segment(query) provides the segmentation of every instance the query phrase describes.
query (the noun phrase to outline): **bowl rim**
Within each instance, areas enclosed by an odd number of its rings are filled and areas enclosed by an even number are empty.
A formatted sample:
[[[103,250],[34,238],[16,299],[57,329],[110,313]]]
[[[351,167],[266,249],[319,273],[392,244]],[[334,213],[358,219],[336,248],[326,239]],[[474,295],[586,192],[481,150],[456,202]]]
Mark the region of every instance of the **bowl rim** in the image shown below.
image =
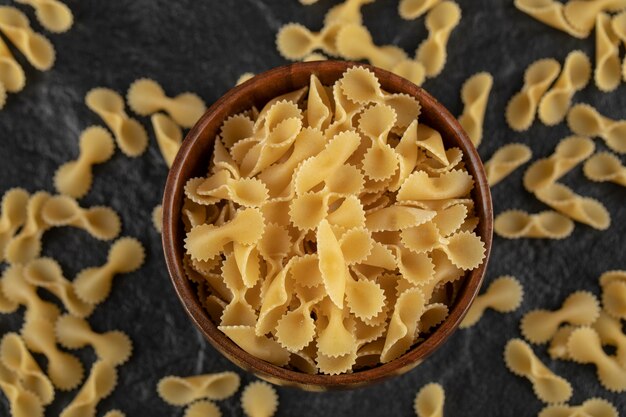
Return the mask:
[[[296,386],[308,390],[347,389],[379,382],[392,376],[401,374],[420,364],[424,359],[439,348],[456,330],[477,294],[483,281],[491,250],[493,235],[493,211],[489,186],[481,160],[471,141],[455,117],[442,105],[426,91],[407,80],[389,72],[366,64],[344,61],[317,61],[280,66],[260,74],[228,91],[207,110],[186,136],[168,174],[163,197],[163,217],[162,244],[169,276],[184,309],[196,327],[218,351],[244,370],[252,372],[261,378],[280,385]],[[485,259],[479,267],[466,273],[463,284],[448,316],[428,338],[393,361],[360,371],[336,375],[310,374],[280,367],[264,361],[246,352],[220,331],[201,304],[183,269],[183,256],[178,256],[183,246],[182,239],[177,239],[176,233],[180,228],[184,184],[188,178],[183,178],[182,170],[189,156],[203,139],[201,134],[215,119],[223,105],[252,96],[253,91],[266,83],[296,73],[321,73],[328,69],[342,72],[353,66],[359,66],[367,68],[376,74],[384,90],[405,93],[418,99],[423,109],[428,106],[454,134],[452,139],[462,150],[470,172],[475,180],[474,197],[479,224],[480,235],[485,244]],[[388,83],[392,83],[398,87],[389,90]],[[221,122],[225,117],[219,116]]]

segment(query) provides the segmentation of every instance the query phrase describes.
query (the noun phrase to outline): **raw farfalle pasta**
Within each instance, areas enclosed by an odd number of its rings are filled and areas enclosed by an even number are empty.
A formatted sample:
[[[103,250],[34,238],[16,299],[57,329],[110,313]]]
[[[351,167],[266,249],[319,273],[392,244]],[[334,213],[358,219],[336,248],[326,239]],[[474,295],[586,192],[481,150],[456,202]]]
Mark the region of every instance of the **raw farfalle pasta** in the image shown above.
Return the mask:
[[[443,413],[445,398],[445,393],[443,387],[438,383],[430,383],[423,386],[416,395],[414,402],[414,411],[418,417],[443,417],[444,413]]]
[[[156,140],[162,155],[168,167],[171,167],[175,157],[179,151],[183,138],[183,133],[180,127],[169,117],[161,113],[152,114],[151,120]]]
[[[626,187],[626,167],[623,165],[618,157],[608,152],[598,152],[586,161],[583,167],[583,171],[586,177],[591,180],[597,182],[612,182]]]
[[[41,240],[44,232],[50,227],[43,219],[41,214],[43,207],[50,197],[48,193],[40,191],[31,195],[26,207],[26,219],[24,224],[19,231],[7,244],[5,250],[5,260],[12,264],[23,264],[39,256],[41,249]]]
[[[562,325],[556,332],[550,341],[550,343],[547,351],[551,358],[553,359],[570,360],[569,353],[567,347],[567,343],[572,332],[579,327],[569,325]]]
[[[576,38],[585,38],[589,35],[590,31],[581,31],[571,25],[564,16],[563,3],[557,0],[515,0],[514,3],[516,8],[543,23],[547,25],[562,31]]]
[[[502,276],[493,281],[482,295],[477,296],[472,304],[460,326],[462,328],[467,328],[476,324],[480,319],[487,308],[493,309],[501,313],[506,313],[514,311],[520,306],[523,298],[523,288],[517,279],[511,276]]]
[[[561,68],[559,62],[554,59],[547,58],[536,61],[527,68],[524,74],[524,84],[521,91],[514,95],[508,103],[505,114],[508,125],[515,131],[525,131],[530,127],[535,117],[536,111],[541,99],[558,75]]]
[[[416,19],[423,15],[440,2],[440,0],[400,0],[399,4],[398,9],[399,14],[403,19],[410,20]]]
[[[567,346],[570,357],[575,362],[583,364],[595,364],[599,382],[608,390],[615,392],[622,392],[626,391],[626,369],[622,367],[615,357],[607,355],[603,349],[599,335],[595,330],[589,327],[583,327],[573,331],[568,340]]]
[[[532,343],[539,344],[548,342],[554,335],[561,324],[566,323],[579,326],[591,325],[598,318],[600,311],[600,307],[598,301],[595,296],[588,292],[580,291],[572,294],[564,301],[560,309],[554,311],[542,310],[535,310],[528,313],[523,317],[520,326],[521,331],[525,338]]]
[[[203,401],[198,401],[190,405],[185,411],[182,417],[221,417],[222,413],[216,404],[211,401],[207,400],[201,400]]]
[[[577,406],[561,405],[551,405],[544,408],[538,415],[538,417],[572,417],[579,416],[602,417],[619,417],[618,411],[613,404],[606,400],[601,398],[592,398],[585,401],[581,404]]]
[[[146,150],[148,143],[148,136],[143,126],[136,120],[128,116],[125,111],[125,106],[123,97],[113,90],[106,88],[94,88],[88,92],[85,98],[85,102],[88,108],[97,114],[102,119],[112,132],[121,151],[126,155],[130,157],[136,157],[142,154]]]
[[[585,52],[576,50],[569,53],[564,63],[562,72],[557,80],[550,90],[548,90],[541,100],[539,105],[538,112],[539,119],[546,125],[550,126],[558,124],[564,120],[570,107],[572,98],[575,93],[583,89],[589,82],[591,75],[591,63]]]
[[[248,417],[271,417],[275,414],[278,407],[278,395],[272,386],[265,382],[259,381],[255,381],[246,386],[243,391],[241,397],[241,405],[245,415]]]
[[[584,33],[590,33],[596,23],[597,17],[604,11],[611,11],[624,9],[624,3],[620,1],[610,0],[601,0],[590,2],[583,0],[569,0],[564,6],[564,16],[571,25],[578,30]]]
[[[14,7],[6,6],[0,6],[0,30],[13,45],[23,54],[30,64],[40,71],[45,71],[50,69],[53,65],[55,61],[55,50],[49,40],[42,35],[34,32],[26,15]]]
[[[28,283],[24,278],[24,269],[22,265],[12,265],[4,270],[2,276],[2,287],[3,295],[13,306],[22,305],[26,307],[26,319],[37,318],[47,318],[54,319],[60,314],[57,306],[51,303],[42,300],[38,295],[35,287]]]
[[[618,270],[604,272],[599,279],[600,286],[602,287],[602,303],[605,310],[612,316],[619,319],[626,319],[626,271],[619,270]]]
[[[238,325],[236,326],[219,326],[218,328],[231,339],[240,347],[247,352],[263,360],[278,366],[284,366],[289,362],[290,352],[274,340],[265,336],[257,336],[255,326],[248,326]]]
[[[516,375],[527,378],[532,383],[533,389],[537,397],[542,401],[549,404],[554,403],[561,403],[566,401],[572,396],[572,388],[569,382],[563,378],[557,375],[542,363],[537,357],[530,346],[520,339],[512,339],[507,344],[505,348],[504,355],[505,364],[510,371]]]
[[[153,210],[151,216],[154,228],[160,233],[162,232],[163,216],[163,212],[162,205],[157,205]]]
[[[206,110],[206,106],[203,100],[195,94],[191,93],[183,93],[174,97],[168,97],[161,86],[154,80],[144,78],[139,79],[132,83],[128,90],[126,98],[130,108],[136,113],[143,116],[151,115],[161,110],[165,111],[176,123],[183,127],[189,128],[193,126]]]
[[[108,254],[106,263],[99,267],[86,268],[79,273],[73,281],[73,285],[77,295],[86,302],[93,304],[98,304],[108,297],[111,289],[113,279],[116,274],[135,272],[143,263],[145,258],[145,251],[142,245],[136,238],[124,237],[117,240],[111,247]]]
[[[47,200],[42,209],[41,217],[49,225],[53,227],[71,226],[83,229],[97,239],[104,240],[109,240],[115,238],[119,233],[121,229],[121,221],[117,213],[112,208],[101,206],[88,208],[88,209],[80,207],[76,200],[70,197],[64,196],[54,196]]]
[[[25,87],[26,77],[22,68],[13,55],[4,41],[0,39],[0,70],[0,82],[3,86],[6,92],[15,93],[19,92]]]
[[[61,412],[60,417],[94,417],[96,412],[96,408],[99,402],[110,395],[117,383],[117,372],[113,366],[103,361],[97,361],[92,367],[89,376],[73,400]]]
[[[304,62],[324,61],[328,60],[328,58],[324,55],[323,54],[314,52],[306,56],[301,60]],[[248,78],[249,79],[252,77]]]
[[[407,54],[400,48],[392,45],[381,46],[377,46],[374,42],[371,34],[366,27],[356,23],[342,24],[336,35],[336,44],[337,54],[344,58],[351,60],[359,60],[366,59],[373,65],[387,70],[391,70],[400,62],[408,58]]]
[[[92,184],[93,178],[92,165],[104,163],[112,157],[115,149],[114,141],[110,134],[104,128],[97,126],[91,126],[83,131],[79,139],[79,156],[77,160],[68,162],[60,166],[57,170],[54,176],[54,184],[55,188],[59,193],[76,198],[80,198],[86,195]]]
[[[235,372],[223,372],[219,373],[191,376],[187,377],[169,376],[162,378],[159,382],[157,388],[157,392],[162,399],[169,404],[179,406],[185,405],[201,399],[220,400],[230,397],[237,391],[240,385],[240,378]]]
[[[73,15],[68,6],[58,0],[16,0],[16,2],[30,5],[34,8],[37,19],[42,26],[48,30],[55,33],[67,32],[71,27],[73,23]]]
[[[532,156],[532,151],[528,146],[520,143],[512,143],[500,147],[484,165],[485,170],[490,187],[492,187],[504,179],[516,169],[530,160]]]
[[[86,320],[70,315],[63,315],[57,319],[55,330],[58,343],[69,349],[78,349],[88,345],[92,346],[99,359],[114,366],[118,366],[126,362],[130,357],[132,350],[132,343],[127,335],[120,331],[111,331],[100,334],[93,331]]]
[[[610,17],[604,13],[599,13],[596,19],[596,57],[594,77],[596,86],[602,91],[607,92],[615,90],[620,84],[622,77],[622,72],[621,63],[619,55],[619,48],[620,40],[613,30]],[[587,3],[574,0],[569,3]]]
[[[489,96],[493,83],[493,77],[488,72],[481,72],[472,76],[465,81],[461,90],[461,98],[464,105],[464,110],[458,120],[467,133],[475,147],[478,147],[481,142],[483,135],[483,126],[485,114]]]
[[[333,23],[355,23],[359,24],[362,23],[362,16],[361,9],[363,5],[372,3],[376,0],[344,0],[343,2],[336,5],[329,9],[324,18],[324,24],[329,25]]]
[[[251,79],[255,76],[255,74],[251,72],[248,72],[241,74],[238,78],[235,83],[235,86],[238,86]],[[306,62],[306,58],[302,59]],[[314,54],[311,54],[307,56],[310,56]]]
[[[499,236],[510,239],[525,238],[556,239],[563,239],[571,235],[574,229],[574,222],[569,218],[553,211],[545,211],[533,214],[518,210],[510,210],[501,213],[497,216],[494,222],[494,230]]]
[[[294,60],[300,60],[315,51],[320,50],[329,55],[337,56],[336,41],[337,34],[343,25],[339,24],[326,25],[320,32],[313,32],[299,23],[288,23],[280,28],[276,40],[277,49],[280,54],[287,59]]]
[[[621,366],[626,366],[626,335],[623,333],[622,328],[621,321],[611,316],[603,311],[591,327],[597,332],[603,345],[609,345],[615,347],[616,350],[615,355]]]
[[[24,388],[18,379],[17,375],[8,369],[0,362],[0,388],[8,401],[10,412],[13,417],[43,417],[44,413],[44,409],[40,399],[32,392]]]
[[[420,87],[426,79],[426,71],[424,65],[420,62],[414,59],[406,59],[397,63],[390,71],[395,74],[407,79]]]
[[[25,223],[27,215],[27,207],[29,199],[29,195],[26,190],[19,188],[13,188],[5,192],[0,203],[0,260],[4,259],[6,246],[16,233],[19,228]]]
[[[447,59],[447,44],[451,33],[459,23],[461,18],[461,10],[457,4],[451,1],[443,1],[432,8],[428,13],[425,20],[425,24],[429,34],[427,39],[421,43],[416,52],[416,59],[424,65],[425,71],[427,77],[434,77],[440,74],[444,67]]]
[[[607,146],[616,152],[621,153],[626,153],[626,120],[613,120],[601,115],[598,111],[588,104],[577,104],[570,109],[567,118],[568,125],[572,131],[581,136],[594,137],[600,137],[605,140]]]

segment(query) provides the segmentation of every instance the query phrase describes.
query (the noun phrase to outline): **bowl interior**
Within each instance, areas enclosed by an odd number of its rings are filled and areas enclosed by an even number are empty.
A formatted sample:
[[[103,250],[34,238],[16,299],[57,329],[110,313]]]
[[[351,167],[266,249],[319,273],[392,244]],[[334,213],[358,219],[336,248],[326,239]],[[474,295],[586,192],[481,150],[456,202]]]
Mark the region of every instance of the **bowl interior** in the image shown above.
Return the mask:
[[[362,64],[337,61],[322,61],[294,64],[277,68],[262,74],[231,90],[210,107],[188,134],[172,166],[167,179],[163,201],[163,228],[162,241],[168,270],[176,291],[185,309],[197,327],[206,337],[212,345],[234,363],[261,378],[280,385],[290,385],[309,390],[322,390],[340,388],[352,388],[377,382],[392,376],[401,374],[415,367],[442,344],[458,326],[478,291],[483,278],[491,249],[493,216],[490,193],[481,161],[471,142],[454,117],[428,93],[410,82],[389,72]],[[254,105],[260,108],[270,99],[308,85],[311,74],[315,74],[324,85],[332,85],[350,67],[356,65],[368,67],[377,75],[384,90],[393,93],[406,93],[418,99],[422,108],[419,121],[427,124],[440,132],[447,147],[455,146],[461,148],[467,168],[476,181],[473,196],[479,222],[476,232],[486,244],[486,259],[480,267],[467,273],[448,317],[426,340],[395,360],[377,367],[348,374],[334,375],[311,375],[279,367],[258,359],[244,351],[221,332],[211,320],[199,301],[194,287],[185,276],[182,263],[184,252],[183,242],[185,233],[181,218],[185,182],[192,177],[206,175],[212,153],[214,139],[218,132],[224,119],[231,115],[247,110]]]

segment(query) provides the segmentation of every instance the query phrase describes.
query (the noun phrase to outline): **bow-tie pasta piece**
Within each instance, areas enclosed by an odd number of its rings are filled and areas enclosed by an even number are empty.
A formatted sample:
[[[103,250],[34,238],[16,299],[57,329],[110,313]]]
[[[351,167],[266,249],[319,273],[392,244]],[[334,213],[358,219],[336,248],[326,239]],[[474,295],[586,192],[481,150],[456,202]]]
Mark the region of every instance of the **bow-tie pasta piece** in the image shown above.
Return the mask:
[[[619,319],[626,319],[626,271],[618,270],[604,272],[599,279],[600,286],[602,287],[602,303],[605,310],[612,316]]]
[[[54,176],[54,184],[55,188],[59,193],[76,198],[80,198],[86,195],[91,186],[93,180],[92,165],[104,163],[112,157],[114,152],[114,142],[112,137],[104,128],[97,126],[90,126],[81,133],[79,140],[79,156],[76,160],[65,163],[58,168]]]
[[[441,0],[400,0],[398,10],[400,17],[406,20],[413,20],[418,18],[438,4]]]
[[[26,207],[26,219],[18,234],[15,235],[7,244],[5,250],[5,260],[12,264],[22,264],[38,257],[41,251],[41,240],[44,232],[51,227],[42,219],[42,211],[45,204],[50,198],[50,194],[40,191],[31,195]]]
[[[511,276],[502,276],[493,281],[486,290],[484,294],[477,296],[460,326],[462,328],[467,328],[472,326],[478,322],[487,308],[493,309],[501,313],[508,313],[517,309],[521,304],[523,297],[523,288],[517,279]]]
[[[346,0],[341,3],[332,7],[326,14],[324,20],[324,25],[329,25],[333,23],[362,23],[362,16],[361,9],[363,5],[374,2],[376,0]]]
[[[6,397],[12,417],[44,417],[44,409],[40,399],[32,392],[24,388],[18,379],[18,376],[8,369],[0,362],[0,389]]]
[[[626,45],[626,12],[622,12],[612,18],[612,27],[613,31],[618,38]],[[626,58],[622,65],[622,78],[626,81]]]
[[[595,364],[599,382],[608,390],[614,392],[622,392],[626,391],[626,370],[620,364],[615,357],[607,355],[603,349],[599,335],[594,329],[587,327],[583,327],[573,331],[568,341],[567,345],[570,356],[573,361],[583,364]]]
[[[62,196],[56,196],[49,199],[42,208],[42,217],[45,222],[53,227],[71,226],[83,229],[99,240],[110,240],[116,237],[119,233],[121,229],[121,222],[117,213],[109,207],[98,206],[87,209],[80,207],[76,200],[70,197]]]
[[[585,401],[578,406],[558,405],[553,405],[545,407],[538,415],[538,417],[573,417],[577,416],[602,417],[619,417],[619,413],[615,406],[605,399],[599,398],[592,398]]]
[[[597,15],[596,24],[596,62],[594,76],[596,86],[603,92],[609,92],[615,90],[619,85],[621,81],[622,75],[621,61],[619,55],[619,46],[620,40],[613,30],[610,17],[606,13],[601,13]]]
[[[8,304],[6,309],[9,312],[16,309],[18,305],[23,305],[27,308],[25,316],[26,322],[33,318],[46,318],[53,321],[60,313],[58,307],[51,303],[42,300],[38,295],[35,287],[26,281],[24,274],[24,267],[21,265],[11,265],[3,271],[1,280],[2,284],[2,294],[5,299],[4,302]]]
[[[545,211],[533,214],[518,210],[510,210],[500,213],[496,218],[494,224],[494,231],[500,236],[508,239],[527,238],[552,239],[563,239],[571,235],[574,229],[574,222],[569,218],[553,211]]]
[[[409,176],[402,185],[397,195],[398,201],[441,200],[459,198],[468,194],[473,188],[474,182],[470,174],[465,171],[455,170],[433,177],[429,176],[428,172],[422,171],[416,171]]]
[[[399,231],[407,228],[421,225],[432,220],[438,214],[435,211],[405,206],[395,205],[382,208],[366,214],[366,226],[368,230],[372,232],[389,231]]]
[[[142,154],[146,150],[148,143],[148,136],[143,126],[135,119],[131,118],[126,114],[124,100],[122,96],[113,90],[106,88],[94,88],[88,92],[85,98],[85,102],[88,108],[94,112],[102,119],[112,132],[121,151],[126,155],[130,157],[136,157]]]
[[[595,109],[589,105],[580,103],[572,107],[568,113],[567,120],[568,125],[572,131],[581,136],[594,137],[600,137],[605,140],[607,146],[616,152],[623,154],[626,153],[626,120],[613,120],[607,117],[603,116]]]
[[[14,333],[7,333],[3,337],[0,343],[0,360],[6,368],[15,373],[23,388],[37,395],[43,405],[50,404],[54,398],[54,387],[48,378],[43,372],[26,347],[24,342],[18,334]]]
[[[536,61],[527,68],[524,74],[524,84],[521,91],[514,95],[509,102],[506,108],[506,119],[509,126],[516,131],[524,131],[528,129],[533,122],[537,108],[541,99],[558,75],[561,67],[558,61],[550,58]]]
[[[443,387],[437,383],[430,383],[423,386],[416,395],[414,402],[414,408],[415,412],[418,417],[443,417],[443,413],[445,398],[445,393]]]
[[[458,120],[467,133],[475,147],[478,147],[481,142],[483,135],[483,126],[485,114],[489,96],[493,83],[493,76],[485,71],[472,76],[465,81],[461,90],[461,96],[464,107],[463,113]]]
[[[317,77],[313,74],[310,78],[310,82],[307,103],[307,112],[306,121],[310,128],[318,129],[324,131],[330,125],[332,118],[332,105],[328,93]]]
[[[387,363],[399,357],[409,349],[413,342],[413,338],[418,327],[419,320],[424,311],[425,303],[424,296],[419,288],[413,288],[402,293],[396,302],[390,321],[385,341],[384,347],[381,353],[380,359],[382,363]]]
[[[586,161],[583,167],[583,171],[586,177],[591,180],[597,182],[612,182],[626,187],[626,167],[623,165],[618,157],[608,152],[600,152],[597,153]]]
[[[151,217],[153,225],[155,229],[158,233],[162,233],[163,221],[163,210],[162,205],[158,204],[160,205],[155,206],[151,214]]]
[[[15,8],[8,6],[2,6],[0,9],[0,30],[14,45],[37,70],[44,71],[48,70],[54,65],[56,54],[54,48],[50,41],[42,35],[34,32],[27,17],[22,12]]]
[[[27,207],[29,199],[29,195],[27,191],[21,188],[13,188],[5,192],[0,203],[0,260],[4,260],[5,249],[8,243],[14,236],[20,227],[26,222],[27,214]]]
[[[424,65],[427,77],[434,77],[440,74],[444,67],[447,59],[447,44],[451,33],[461,20],[461,9],[457,4],[451,1],[443,1],[431,9],[426,16],[425,24],[428,30],[429,34],[427,39],[421,43],[416,52],[416,59]]]
[[[537,199],[550,207],[574,220],[588,225],[598,230],[605,230],[610,226],[611,220],[609,213],[602,203],[594,199],[577,195],[570,188],[558,183],[554,183],[543,188],[536,190],[535,195]]]
[[[313,32],[299,23],[288,23],[281,27],[276,38],[276,43],[278,51],[284,58],[291,60],[300,60],[316,50],[321,50],[325,53],[333,56],[337,56],[336,40],[338,32],[344,25],[338,24],[333,24],[325,26],[320,32]]]
[[[106,413],[103,417],[126,417],[126,416],[122,411],[118,410],[110,410],[110,411]],[[213,416],[207,415],[207,417],[211,417]]]
[[[143,116],[151,115],[161,110],[165,111],[178,124],[183,127],[189,128],[193,126],[206,110],[206,106],[203,100],[195,94],[191,93],[183,93],[174,97],[168,97],[161,86],[155,80],[145,79],[139,79],[132,83],[127,92],[127,101],[131,109],[136,113]]]
[[[99,402],[111,394],[117,383],[118,376],[115,368],[111,365],[103,361],[97,361],[92,367],[89,376],[72,401],[61,412],[60,417],[95,417],[96,409]]]
[[[600,307],[598,301],[595,296],[588,292],[580,291],[570,295],[563,303],[559,309],[554,311],[542,310],[535,310],[528,313],[523,317],[520,326],[521,331],[525,338],[531,342],[537,344],[547,343],[553,336],[561,324],[568,323],[579,326],[590,325],[598,318],[600,311]]]
[[[519,167],[529,161],[532,156],[532,151],[528,146],[520,143],[512,143],[500,147],[484,165],[485,170],[489,186],[492,187],[501,181]]]
[[[564,4],[563,10],[565,18],[571,25],[572,27],[581,32],[586,34],[590,33],[593,28],[598,16],[602,14],[603,11],[618,11],[624,9],[625,7],[623,0],[602,0],[590,2],[583,0],[571,0]]]
[[[343,308],[344,299],[348,270],[338,241],[328,221],[324,219],[318,226],[316,234],[319,257],[319,268],[322,275],[324,286],[330,298],[337,307]]]
[[[226,148],[229,149],[238,142],[254,135],[254,121],[244,114],[236,114],[238,115],[231,116],[226,119],[222,125],[220,131],[220,135],[221,141]]]
[[[618,361],[622,366],[626,366],[626,335],[623,333],[622,328],[621,321],[610,316],[610,315],[603,311],[595,322],[591,327],[597,332],[603,345],[609,345],[615,347],[616,351],[616,357]]]
[[[560,2],[556,0],[515,0],[514,3],[516,8],[537,20],[547,25],[562,31],[574,37],[582,39],[589,36],[590,30],[586,32],[573,27],[565,18],[563,9],[564,5]]]
[[[570,360],[567,344],[570,336],[574,330],[578,328],[578,327],[570,325],[564,325],[559,328],[550,341],[548,349],[548,353],[552,359]]]
[[[245,72],[238,77],[235,83],[235,86],[238,86],[246,82],[255,77],[255,74],[251,72]]]
[[[571,104],[572,98],[575,93],[583,89],[588,83],[591,77],[591,62],[584,52],[577,50],[569,53],[565,60],[561,74],[551,89],[544,95],[539,104],[538,113],[539,118],[545,125],[552,126],[557,124],[563,121]]]
[[[68,6],[58,0],[16,0],[17,2],[30,5],[35,8],[35,12],[37,19],[42,26],[48,30],[55,33],[60,33],[68,31],[72,26],[74,21],[72,13]]]
[[[323,286],[319,285],[311,288],[304,287],[296,289],[296,295],[299,300],[300,304],[296,309],[288,312],[278,321],[276,328],[276,339],[284,348],[292,351],[299,351],[306,347],[314,338],[316,334],[315,322],[311,317],[311,313],[314,306],[324,298],[326,294]]]
[[[6,91],[5,92],[15,93],[20,91],[24,88],[26,81],[26,77],[21,66],[14,57],[6,43],[0,39],[0,82]]]
[[[187,405],[201,399],[222,400],[232,396],[238,389],[240,385],[240,378],[235,372],[224,372],[219,373],[189,376],[188,377],[168,376],[161,379],[157,386],[157,392],[162,399],[169,404],[179,406]]]
[[[532,350],[530,346],[520,339],[512,339],[507,344],[505,348],[504,357],[505,363],[508,369],[514,374],[528,379],[532,383],[533,389],[537,397],[542,401],[549,404],[556,403],[561,403],[566,401],[572,396],[572,387],[568,381],[561,377],[555,374],[540,361]]]
[[[222,413],[216,404],[211,401],[207,400],[202,400],[194,403],[187,407],[182,417],[221,417]]]
[[[116,274],[132,272],[136,270],[143,264],[145,257],[145,251],[142,245],[138,240],[129,237],[125,237],[117,240],[111,247],[108,254],[106,263],[99,267],[86,268],[79,273],[73,281],[73,285],[77,295],[86,302],[93,304],[99,304],[107,298],[110,293],[113,279]]]
[[[395,74],[407,79],[416,85],[421,86],[426,78],[426,69],[422,63],[414,59],[406,59],[397,63],[390,71]]]
[[[408,58],[406,53],[400,48],[393,45],[379,46],[375,44],[370,33],[366,27],[356,23],[343,24],[337,33],[335,41],[338,55],[349,60],[368,60],[373,65],[387,70],[391,70],[400,62]]]
[[[168,167],[172,166],[174,159],[180,148],[183,138],[183,133],[180,127],[169,117],[160,113],[156,113],[151,116],[151,120],[156,140],[162,155]]]
[[[535,192],[539,189],[549,186],[573,169],[573,168],[594,153],[595,146],[593,141],[585,137],[574,136],[570,136],[561,140],[555,149],[554,153],[546,158],[539,159],[532,163],[525,173],[523,179],[524,187],[530,192]]]
[[[279,402],[277,393],[267,382],[255,381],[246,386],[243,391],[241,397],[241,405],[244,412],[247,417],[272,417],[276,412]]]
[[[241,348],[245,351],[258,358],[278,366],[283,366],[287,364],[289,360],[290,353],[277,342],[265,336],[257,336],[255,332],[255,328],[251,326],[220,326],[217,328],[232,340]]]
[[[223,263],[221,272],[225,284],[232,294],[232,299],[224,310],[220,320],[220,325],[225,326],[244,325],[251,326],[255,325],[258,319],[254,309],[248,302],[245,297],[247,291],[246,284],[236,261],[235,256],[228,256]]]
[[[396,122],[397,117],[395,112],[391,107],[386,105],[377,104],[363,111],[359,120],[359,131],[372,140],[372,146],[367,149],[363,158],[362,165],[363,170],[367,177],[372,180],[379,181],[389,179],[395,172],[398,168],[399,161],[396,152],[387,142],[388,135]]]
[[[93,331],[86,320],[69,315],[63,315],[57,320],[55,329],[58,342],[63,346],[69,349],[78,349],[88,345],[93,347],[99,359],[114,366],[118,366],[126,362],[129,358],[132,351],[132,343],[127,335],[120,331],[111,331],[100,334]]]

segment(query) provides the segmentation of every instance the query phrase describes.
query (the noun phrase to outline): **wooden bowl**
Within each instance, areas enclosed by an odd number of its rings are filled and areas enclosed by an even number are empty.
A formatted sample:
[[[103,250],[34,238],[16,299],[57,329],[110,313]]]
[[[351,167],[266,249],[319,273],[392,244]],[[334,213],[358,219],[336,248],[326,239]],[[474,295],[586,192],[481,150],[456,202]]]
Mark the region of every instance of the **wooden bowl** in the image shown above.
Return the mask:
[[[163,223],[162,242],[168,270],[175,289],[186,311],[196,326],[213,346],[233,363],[263,379],[279,385],[295,386],[306,390],[321,391],[332,389],[348,389],[375,383],[406,372],[417,366],[429,355],[439,348],[457,328],[478,292],[483,279],[491,248],[493,215],[490,191],[480,158],[467,135],[453,116],[427,92],[410,82],[389,72],[361,64],[336,61],[297,63],[273,69],[257,76],[228,92],[210,107],[188,134],[170,170],[165,187],[163,202]],[[183,269],[184,243],[185,232],[181,218],[185,183],[189,178],[206,175],[212,153],[214,139],[222,123],[228,116],[244,111],[255,105],[260,108],[272,98],[308,85],[311,74],[315,74],[324,85],[332,85],[350,66],[361,65],[369,68],[376,74],[384,90],[393,93],[406,93],[418,99],[422,107],[419,119],[441,133],[447,147],[459,147],[463,152],[467,169],[476,181],[473,196],[479,221],[477,232],[485,243],[486,257],[481,266],[467,274],[448,317],[425,341],[391,362],[373,368],[352,373],[332,376],[326,375],[312,375],[279,367],[256,358],[240,348],[218,329],[200,303],[194,286],[186,277]]]

